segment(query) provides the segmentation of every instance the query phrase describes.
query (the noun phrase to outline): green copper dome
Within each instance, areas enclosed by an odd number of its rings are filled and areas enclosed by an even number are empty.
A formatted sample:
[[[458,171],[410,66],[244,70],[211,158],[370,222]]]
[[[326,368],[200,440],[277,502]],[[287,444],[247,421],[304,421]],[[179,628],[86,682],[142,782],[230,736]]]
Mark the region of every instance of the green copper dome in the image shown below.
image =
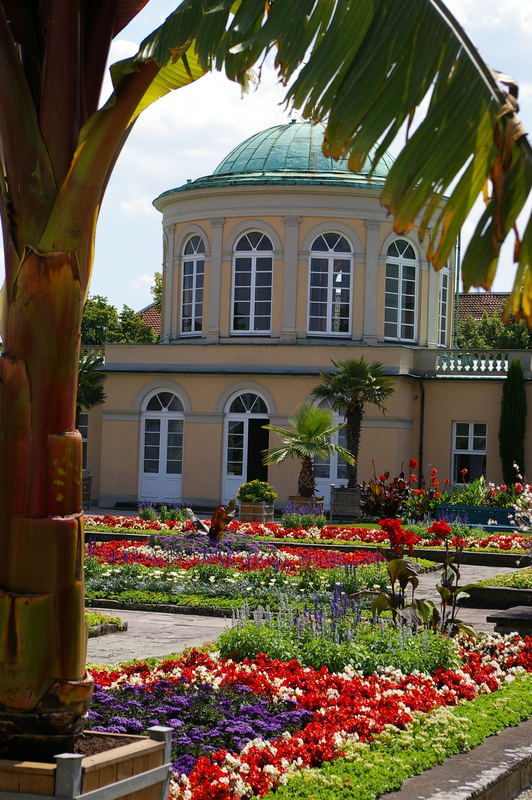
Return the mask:
[[[229,153],[210,175],[191,181],[180,187],[166,191],[155,200],[155,205],[159,199],[178,192],[229,186],[292,185],[337,185],[381,189],[393,162],[392,158],[387,152],[375,167],[370,183],[367,177],[373,165],[373,148],[361,172],[355,173],[348,168],[347,159],[334,160],[323,155],[322,148],[325,127],[323,123],[293,122],[289,124],[274,126],[249,137]]]
[[[236,147],[219,165],[214,171],[213,175],[230,175],[263,172],[267,173],[285,170],[296,172],[335,172],[353,174],[349,169],[346,159],[335,160],[323,154],[322,149],[325,127],[323,123],[313,124],[306,122],[293,122],[285,125],[271,127],[252,136]],[[377,166],[373,174],[378,178],[386,178],[392,163],[392,159],[387,153]],[[362,170],[362,174],[367,174],[370,170],[373,162],[370,154]]]

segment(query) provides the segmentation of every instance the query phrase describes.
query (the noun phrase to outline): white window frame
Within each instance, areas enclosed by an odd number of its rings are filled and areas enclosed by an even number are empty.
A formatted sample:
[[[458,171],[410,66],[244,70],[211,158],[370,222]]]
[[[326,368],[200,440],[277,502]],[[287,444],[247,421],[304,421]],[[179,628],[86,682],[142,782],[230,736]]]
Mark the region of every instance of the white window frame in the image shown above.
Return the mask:
[[[337,231],[329,230],[316,236],[311,245],[308,266],[307,328],[307,335],[314,336],[350,337],[352,329],[353,276],[354,254],[353,246],[346,235]],[[311,314],[311,303],[320,301],[312,301],[312,289],[319,288],[312,285],[312,278],[313,274],[312,265],[313,259],[327,259],[327,272],[326,327],[325,331],[311,330],[310,324]],[[348,300],[347,305],[350,311],[347,318],[348,324],[346,331],[334,331],[334,311],[335,281],[334,264],[335,260],[347,261],[349,265],[349,273]],[[327,251],[323,250],[313,250],[315,242],[320,238],[333,234],[346,241],[350,248],[350,251],[336,251],[329,246]]]
[[[484,456],[484,470],[479,474],[486,475],[487,457],[488,427],[488,422],[459,420],[453,422],[452,435],[452,448],[451,477],[452,483],[459,484],[463,482],[467,483],[476,478],[471,478],[471,471],[470,466],[467,466],[468,472],[464,479],[461,472],[462,467],[454,461],[456,458],[462,456]],[[458,448],[456,445],[458,436],[465,438],[465,434],[458,434],[457,425],[468,425],[468,431],[467,435],[468,443],[467,448]],[[475,439],[484,439],[484,449],[479,449],[474,447]],[[484,433],[475,432],[475,426],[484,426]]]
[[[271,334],[273,299],[273,283],[274,249],[271,237],[259,229],[254,229],[244,233],[236,240],[233,250],[232,273],[231,331],[231,335],[242,336],[267,336]],[[237,285],[236,287],[237,262],[238,258],[247,258],[251,259],[250,276],[249,325],[247,329],[235,329],[235,309]],[[270,276],[269,324],[268,328],[255,330],[255,306],[257,302],[269,302],[256,300],[257,288],[267,288],[263,286],[257,287],[257,260],[261,258],[269,258],[271,263]],[[270,241],[271,249],[267,250],[258,250],[255,246],[248,250],[236,250],[241,240],[254,233],[259,234]]]
[[[388,246],[386,256],[385,289],[384,334],[384,340],[412,343],[417,342],[418,315],[419,269],[419,262],[417,256],[413,259],[404,257],[404,255],[396,256],[389,253],[393,244],[404,243],[415,251],[414,247],[408,239],[402,238],[397,238]],[[406,267],[414,267],[414,309],[405,309],[405,295],[402,289],[403,280],[405,280],[403,273]],[[387,279],[396,280],[393,276],[388,275],[388,266],[397,266],[398,274],[397,307],[387,305],[386,294],[389,293],[386,284]],[[402,336],[402,331],[403,321],[403,312],[409,312],[413,310],[413,334],[411,338]],[[387,311],[397,311],[397,321],[386,319]],[[395,335],[386,334],[386,325],[395,325]]]
[[[438,345],[441,347],[447,347],[448,341],[448,332],[449,296],[450,276],[448,268],[443,268],[440,273],[440,283],[438,309]]]
[[[186,337],[200,336],[202,332],[203,320],[203,311],[205,268],[205,244],[201,236],[197,234],[191,234],[183,245],[181,271],[180,316],[180,335]],[[192,296],[191,306],[192,310],[190,317],[184,315],[185,273],[185,264],[192,264],[192,285],[190,289]],[[190,319],[191,325],[191,331],[184,331],[184,323],[185,319]],[[193,253],[185,254],[186,249],[189,244],[195,249]],[[199,302],[201,305],[201,313],[199,317],[196,313],[196,307]],[[201,286],[198,285],[200,274],[201,276]],[[199,320],[199,329],[196,329],[196,324]],[[201,263],[201,272],[198,268]]]

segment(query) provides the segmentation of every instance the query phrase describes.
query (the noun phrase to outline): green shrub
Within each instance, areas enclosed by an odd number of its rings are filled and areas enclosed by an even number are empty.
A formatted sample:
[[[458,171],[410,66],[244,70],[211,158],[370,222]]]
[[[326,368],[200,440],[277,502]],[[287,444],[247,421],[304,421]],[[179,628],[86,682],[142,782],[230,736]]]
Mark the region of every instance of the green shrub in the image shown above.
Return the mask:
[[[326,665],[330,671],[341,671],[347,664],[367,675],[391,666],[399,669],[408,674],[415,670],[432,674],[439,668],[448,669],[459,665],[457,646],[452,639],[437,632],[422,630],[415,632],[408,628],[396,628],[382,622],[376,626],[358,619],[355,615],[342,626],[323,626],[321,631],[301,624],[297,615],[287,620],[287,608],[282,608],[277,616],[267,614],[263,619],[260,611],[255,613],[252,620],[238,622],[234,627],[222,633],[218,641],[221,654],[225,657],[237,659],[253,658],[262,652],[273,658],[288,660],[295,658],[304,665],[319,669]]]
[[[237,499],[242,502],[248,502],[253,503],[264,502],[269,504],[273,503],[279,496],[268,482],[262,481],[256,479],[241,485],[237,493]]]

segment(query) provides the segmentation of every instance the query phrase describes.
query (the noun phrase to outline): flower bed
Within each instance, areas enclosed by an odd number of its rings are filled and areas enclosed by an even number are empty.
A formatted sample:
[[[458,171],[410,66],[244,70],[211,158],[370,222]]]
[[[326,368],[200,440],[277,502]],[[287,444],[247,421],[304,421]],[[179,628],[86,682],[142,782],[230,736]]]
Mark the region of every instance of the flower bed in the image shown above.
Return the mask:
[[[207,548],[203,537],[203,551],[182,551],[182,539],[178,537],[158,537],[157,542],[88,542],[86,549],[87,555],[85,567],[86,591],[88,599],[104,598],[132,602],[236,608],[241,607],[244,597],[255,607],[261,604],[277,608],[282,597],[298,602],[330,599],[335,593],[348,594],[370,588],[384,590],[389,586],[388,576],[378,553],[353,552],[349,553],[316,549],[311,550],[290,548],[258,550],[256,543],[255,550],[228,549],[231,539],[223,547]]]
[[[364,751],[389,728],[391,738],[429,712],[492,692],[532,669],[532,638],[492,636],[478,640],[460,638],[460,668],[438,670],[431,676],[419,673],[405,675],[391,667],[366,677],[349,667],[337,673],[305,667],[295,660],[283,661],[261,656],[238,663],[214,653],[191,652],[175,660],[166,660],[156,667],[145,662],[119,668],[92,670],[97,686],[89,716],[89,728],[139,733],[152,724],[164,724],[174,728],[173,744],[174,774],[170,795],[179,800],[232,800],[262,796],[285,782],[299,770],[335,761],[350,752],[354,746]]]
[[[286,529],[276,523],[241,523],[233,520],[228,529],[228,539],[232,534],[258,541],[265,540],[290,543],[291,541],[315,543],[323,542],[361,545],[365,544],[376,545],[389,542],[389,536],[378,527],[368,527],[333,525],[306,530],[302,528]],[[455,547],[458,542],[467,550],[500,551],[522,553],[532,549],[532,538],[522,533],[498,533],[488,534],[482,529],[469,530],[462,526],[458,526],[461,535],[452,537],[450,544]],[[195,536],[191,522],[148,522],[136,517],[94,516],[87,515],[85,519],[87,529],[118,532],[129,531],[182,534]],[[415,534],[414,545],[420,547],[441,547],[441,542],[427,533],[427,526],[406,525]]]

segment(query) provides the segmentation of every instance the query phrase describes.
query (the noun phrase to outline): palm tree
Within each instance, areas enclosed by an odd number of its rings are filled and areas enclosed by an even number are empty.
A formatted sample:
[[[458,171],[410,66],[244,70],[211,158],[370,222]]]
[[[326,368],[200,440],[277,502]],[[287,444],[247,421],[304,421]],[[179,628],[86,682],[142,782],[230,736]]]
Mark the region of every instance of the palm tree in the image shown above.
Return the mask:
[[[215,67],[245,86],[253,65],[275,46],[277,71],[287,86],[287,101],[308,119],[328,121],[324,148],[330,156],[348,155],[350,166],[357,171],[375,142],[382,137],[375,161],[430,91],[427,113],[389,172],[382,199],[395,216],[396,231],[405,231],[421,216],[421,233],[429,233],[428,256],[437,269],[445,264],[468,212],[490,178],[494,189],[463,261],[464,286],[492,284],[500,247],[522,209],[532,186],[532,150],[515,116],[517,88],[507,80],[508,92],[478,55],[462,29],[439,0],[346,0],[340,3],[237,0],[186,0],[141,43],[138,53],[111,66],[113,88],[108,101],[98,106],[112,39],[138,14],[148,0],[110,0],[95,2],[4,0],[0,1],[0,215],[3,231],[5,268],[0,333],[5,348],[0,359],[0,441],[0,580],[0,628],[13,632],[0,643],[0,725],[11,732],[0,743],[0,753],[18,747],[27,758],[39,741],[57,753],[80,728],[93,686],[85,672],[83,572],[79,542],[82,520],[80,491],[81,437],[74,433],[79,340],[83,305],[88,293],[98,215],[111,172],[134,123],[145,108],[169,91],[189,84]],[[515,249],[517,264],[513,309],[522,302],[524,315],[532,320],[532,222],[530,218],[520,247]],[[58,562],[72,565],[69,570],[57,569]],[[36,570],[27,554],[35,551]]]
[[[88,351],[80,354],[78,366],[78,378],[76,404],[76,421],[83,410],[89,410],[98,405],[102,405],[106,399],[106,395],[103,386],[106,376],[101,369],[104,363],[104,357],[92,351]]]
[[[367,363],[363,357],[358,360],[352,359],[338,362],[332,361],[336,371],[332,373],[321,371],[322,383],[313,388],[312,395],[316,398],[327,402],[345,416],[347,449],[353,456],[353,462],[348,465],[348,486],[354,489],[357,485],[357,466],[362,424],[366,403],[373,403],[385,413],[384,401],[394,393],[394,381],[389,377],[384,375],[381,362]]]
[[[353,463],[352,456],[347,450],[331,441],[331,437],[344,425],[333,426],[332,422],[333,412],[307,404],[303,404],[288,418],[293,429],[287,429],[277,426],[269,425],[262,428],[276,432],[282,440],[282,445],[270,448],[264,452],[264,464],[280,463],[287,458],[298,458],[302,464],[298,480],[298,492],[303,497],[312,497],[315,493],[315,479],[313,467],[313,458],[325,459],[336,453],[349,463]]]

